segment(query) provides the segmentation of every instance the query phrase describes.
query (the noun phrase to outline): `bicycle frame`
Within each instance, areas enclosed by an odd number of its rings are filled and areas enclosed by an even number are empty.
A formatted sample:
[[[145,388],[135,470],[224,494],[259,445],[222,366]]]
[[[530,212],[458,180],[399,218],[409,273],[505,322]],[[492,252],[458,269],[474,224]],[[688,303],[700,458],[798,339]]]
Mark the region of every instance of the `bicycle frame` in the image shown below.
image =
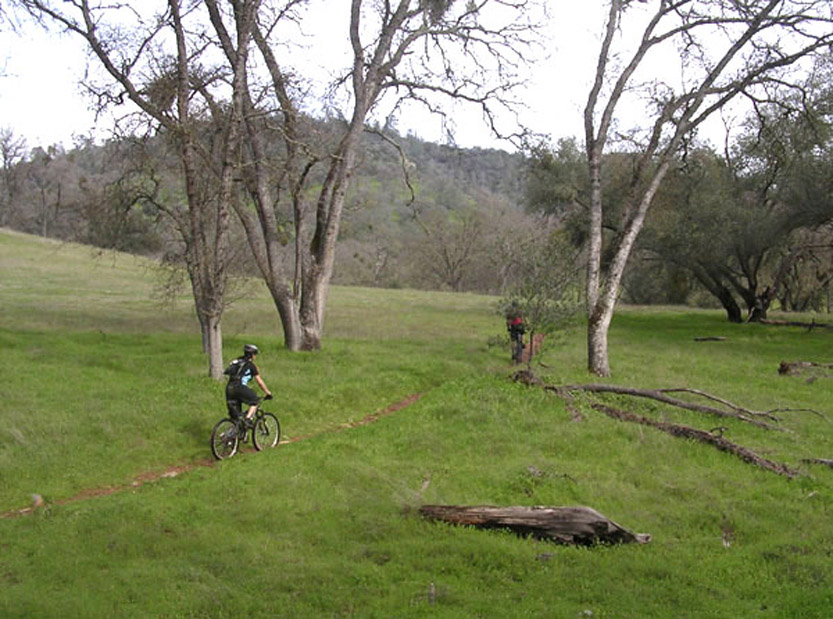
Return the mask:
[[[252,437],[252,445],[259,451],[266,447],[275,447],[280,441],[280,423],[275,415],[261,409],[262,402],[272,397],[268,396],[258,401],[254,415],[249,420],[237,401],[227,400],[229,416],[216,423],[212,432],[211,443],[212,451],[217,459],[231,458],[237,452],[239,444],[248,442],[248,436]],[[222,432],[224,424],[228,431]]]

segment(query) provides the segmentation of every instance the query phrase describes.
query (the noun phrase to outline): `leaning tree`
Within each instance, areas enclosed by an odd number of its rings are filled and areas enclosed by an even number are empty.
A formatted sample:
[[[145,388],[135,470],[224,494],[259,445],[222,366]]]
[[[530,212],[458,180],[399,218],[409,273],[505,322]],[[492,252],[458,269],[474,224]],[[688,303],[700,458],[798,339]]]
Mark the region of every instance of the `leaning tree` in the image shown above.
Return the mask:
[[[802,62],[816,53],[827,53],[833,40],[833,18],[828,0],[751,0],[743,3],[732,0],[657,0],[636,3],[631,0],[610,0],[595,73],[584,112],[585,145],[590,179],[588,261],[586,291],[588,370],[600,376],[609,375],[608,334],[625,268],[652,202],[685,138],[733,101],[767,99],[793,84]],[[623,211],[616,233],[606,248],[603,227],[607,205],[603,199],[604,155],[614,142],[636,154],[627,189],[622,197]],[[646,125],[627,130],[622,119],[634,94],[641,94]],[[678,65],[670,69],[666,80],[651,61],[676,58]],[[602,255],[612,258],[603,265]]]

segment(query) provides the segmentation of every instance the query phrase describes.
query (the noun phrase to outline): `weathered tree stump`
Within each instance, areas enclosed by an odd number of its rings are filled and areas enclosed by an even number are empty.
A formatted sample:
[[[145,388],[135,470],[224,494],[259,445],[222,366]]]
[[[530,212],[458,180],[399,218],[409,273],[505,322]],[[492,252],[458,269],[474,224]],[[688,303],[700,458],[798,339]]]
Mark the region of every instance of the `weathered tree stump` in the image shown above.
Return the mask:
[[[595,544],[648,543],[651,539],[650,535],[633,533],[613,522],[592,508],[583,506],[565,507],[548,507],[544,506],[526,507],[519,506],[509,507],[478,506],[424,505],[418,512],[427,519],[441,521],[457,525],[466,525],[486,529],[508,529],[519,535],[553,541],[561,544],[590,546]]]

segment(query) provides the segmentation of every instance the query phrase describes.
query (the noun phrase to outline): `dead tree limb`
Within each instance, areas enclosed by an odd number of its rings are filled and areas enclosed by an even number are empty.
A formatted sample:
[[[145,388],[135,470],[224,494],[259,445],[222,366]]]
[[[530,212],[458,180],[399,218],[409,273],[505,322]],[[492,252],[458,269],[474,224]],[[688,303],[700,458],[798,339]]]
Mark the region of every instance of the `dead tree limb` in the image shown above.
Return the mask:
[[[813,409],[803,408],[777,408],[767,412],[773,413],[788,412],[808,412],[813,414],[823,419],[829,423],[830,421],[829,417],[823,413],[819,411]]]
[[[827,466],[833,468],[833,459],[813,458],[808,458],[800,460],[804,463],[815,464],[819,464]]]
[[[707,413],[723,417],[735,418],[763,428],[785,431],[772,425],[752,419],[753,415],[778,420],[770,413],[762,413],[748,410],[711,394],[694,389],[682,388],[651,390],[639,389],[601,384],[558,386],[547,385],[530,373],[530,376],[514,377],[528,385],[539,386],[558,395],[568,403],[568,409],[575,406],[572,392],[577,391],[626,395],[649,398],[688,410]],[[786,466],[764,458],[753,451],[723,438],[724,428],[720,427],[707,432],[692,427],[654,420],[646,417],[598,403],[590,403],[591,407],[617,420],[636,423],[656,428],[674,436],[695,440],[732,454],[753,465],[790,478],[798,476],[799,472]],[[727,411],[670,397],[667,393],[686,392],[701,396],[723,405],[732,410]]]
[[[459,525],[466,525],[484,529],[507,529],[522,536],[553,541],[561,544],[590,546],[595,544],[648,543],[651,539],[650,535],[633,533],[613,522],[595,510],[586,506],[564,507],[517,507],[426,505],[419,508],[419,513],[427,519]]]
[[[695,440],[713,446],[719,450],[732,454],[747,462],[775,473],[791,478],[798,476],[798,472],[782,464],[777,463],[762,457],[751,450],[731,442],[718,435],[687,426],[657,421],[632,413],[601,404],[592,404],[593,408],[617,420],[636,423],[656,428],[673,436]]]
[[[778,421],[773,415],[748,410],[706,393],[690,389],[674,389],[654,390],[633,388],[603,384],[587,384],[583,385],[573,385],[555,388],[551,387],[545,387],[552,390],[581,391],[600,393],[612,393],[653,399],[679,408],[726,418],[734,418],[756,426],[770,430],[785,431],[785,430],[771,424],[753,419],[759,416],[766,417]],[[706,405],[693,403],[680,399],[667,396],[668,392],[681,392],[684,391],[697,394],[722,403],[729,407],[729,411]]]
[[[690,393],[718,403],[730,409],[742,414],[747,414],[753,416],[758,416],[767,418],[773,421],[780,421],[778,417],[774,416],[771,411],[763,412],[755,411],[742,407],[722,398],[701,390],[690,388],[664,388],[656,390],[660,393]]]
[[[558,395],[561,397],[565,404],[566,409],[570,413],[572,421],[577,422],[584,421],[584,416],[576,405],[575,399],[573,394],[565,390],[557,390]]]

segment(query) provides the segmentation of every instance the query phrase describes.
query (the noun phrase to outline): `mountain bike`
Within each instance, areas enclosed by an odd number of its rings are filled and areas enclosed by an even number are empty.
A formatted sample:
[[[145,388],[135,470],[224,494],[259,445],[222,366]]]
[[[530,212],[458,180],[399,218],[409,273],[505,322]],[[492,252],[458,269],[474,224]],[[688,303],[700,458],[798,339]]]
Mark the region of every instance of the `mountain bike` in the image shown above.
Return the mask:
[[[240,403],[235,401],[228,401],[229,417],[222,419],[214,425],[211,435],[211,449],[215,458],[219,460],[230,458],[236,454],[241,443],[247,443],[250,436],[254,447],[258,451],[268,448],[276,447],[279,443],[281,431],[279,421],[275,415],[261,409],[262,400],[258,403],[256,412],[251,420],[247,420],[241,410]],[[271,399],[270,395],[264,399]]]

